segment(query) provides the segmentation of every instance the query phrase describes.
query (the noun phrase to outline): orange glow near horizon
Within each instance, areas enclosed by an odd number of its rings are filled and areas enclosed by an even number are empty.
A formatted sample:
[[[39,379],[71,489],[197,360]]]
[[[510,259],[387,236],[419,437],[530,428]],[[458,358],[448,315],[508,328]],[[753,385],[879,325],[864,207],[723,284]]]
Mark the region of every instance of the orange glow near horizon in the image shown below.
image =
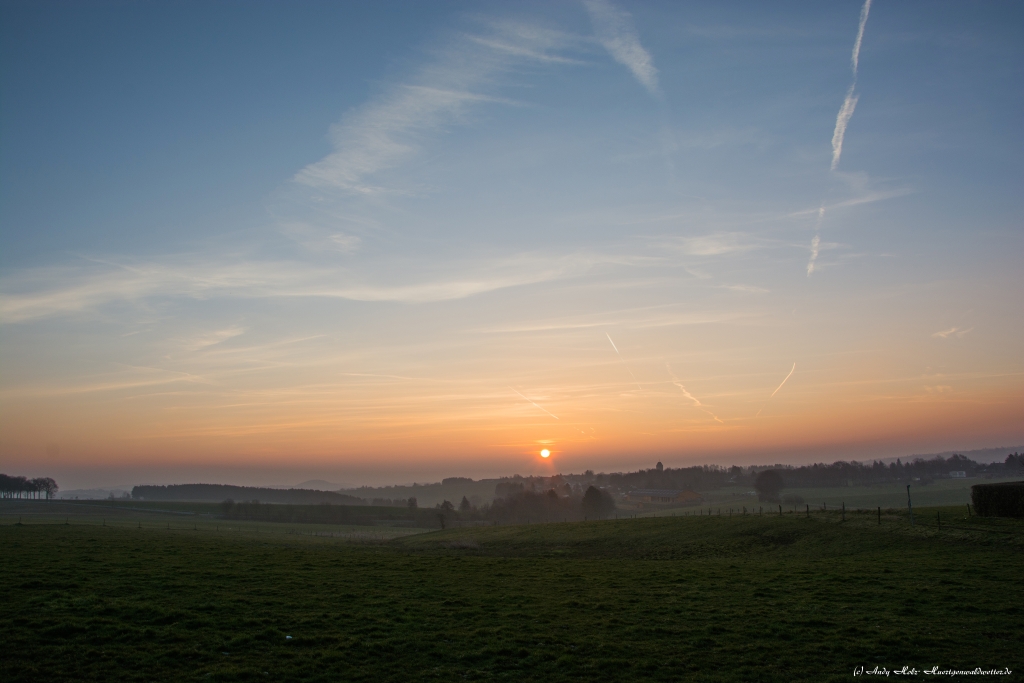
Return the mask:
[[[599,358],[567,371],[556,361],[523,392],[527,400],[505,389],[502,379],[484,375],[442,380],[397,380],[368,377],[315,386],[267,386],[231,387],[191,383],[121,388],[70,388],[2,395],[2,447],[6,466],[42,470],[64,467],[174,467],[189,471],[218,466],[264,469],[287,467],[366,472],[377,466],[390,472],[435,470],[471,476],[525,473],[544,462],[544,473],[554,465],[550,443],[571,447],[571,455],[560,455],[558,468],[568,471],[624,469],[663,459],[666,465],[856,459],[975,446],[1010,445],[1022,423],[1022,392],[1019,378],[976,375],[945,377],[871,375],[861,363],[849,367],[804,361],[778,394],[768,399],[791,365],[780,361],[776,373],[720,372],[686,378],[677,362],[670,377],[653,361],[633,363],[642,390],[617,376],[622,366]]]

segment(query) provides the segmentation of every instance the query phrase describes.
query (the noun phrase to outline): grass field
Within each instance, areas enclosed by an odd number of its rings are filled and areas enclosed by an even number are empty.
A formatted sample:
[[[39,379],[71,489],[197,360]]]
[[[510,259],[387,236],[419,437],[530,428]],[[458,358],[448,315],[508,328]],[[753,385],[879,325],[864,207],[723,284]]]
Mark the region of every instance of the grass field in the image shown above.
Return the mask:
[[[167,508],[167,512],[120,510],[119,518],[98,507],[59,511],[48,503],[0,504],[0,626],[3,645],[0,681],[406,681],[413,680],[604,681],[848,681],[857,666],[1014,670],[1011,676],[969,676],[970,680],[1018,680],[1024,645],[1024,522],[966,517],[966,507],[918,508],[913,529],[904,512],[862,513],[815,512],[811,515],[666,517],[596,522],[469,528],[411,534],[408,528],[372,537],[341,537],[338,529],[260,525],[260,530]]]

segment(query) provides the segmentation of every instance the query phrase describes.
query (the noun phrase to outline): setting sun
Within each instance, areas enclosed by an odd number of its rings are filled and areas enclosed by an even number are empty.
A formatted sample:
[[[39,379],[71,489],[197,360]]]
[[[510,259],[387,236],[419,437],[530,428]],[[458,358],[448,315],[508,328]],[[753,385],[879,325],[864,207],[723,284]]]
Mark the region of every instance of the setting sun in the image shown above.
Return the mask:
[[[548,458],[551,454],[549,450],[547,449],[542,449],[540,452],[541,457],[544,458]]]

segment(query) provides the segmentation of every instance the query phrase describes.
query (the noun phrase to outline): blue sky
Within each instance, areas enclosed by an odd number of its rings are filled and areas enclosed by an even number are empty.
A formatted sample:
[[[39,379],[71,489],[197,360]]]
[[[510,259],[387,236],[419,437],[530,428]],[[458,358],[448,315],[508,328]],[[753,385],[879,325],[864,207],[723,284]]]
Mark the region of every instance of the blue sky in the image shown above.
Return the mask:
[[[3,3],[0,42],[0,410],[0,458],[94,483],[128,471],[140,478],[176,480],[186,473],[256,481],[315,476],[366,481],[457,473],[484,475],[542,467],[534,451],[551,445],[561,469],[632,467],[654,457],[707,460],[829,459],[1001,445],[1024,437],[1020,335],[1022,14],[1019,3],[799,3],[614,3]]]

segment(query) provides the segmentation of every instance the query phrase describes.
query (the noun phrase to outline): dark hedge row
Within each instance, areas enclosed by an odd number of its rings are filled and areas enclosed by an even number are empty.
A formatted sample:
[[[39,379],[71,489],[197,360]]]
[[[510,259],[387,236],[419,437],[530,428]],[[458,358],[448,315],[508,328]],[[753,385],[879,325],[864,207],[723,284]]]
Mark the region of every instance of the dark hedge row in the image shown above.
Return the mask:
[[[340,505],[358,505],[367,503],[363,499],[340,493],[307,489],[276,489],[227,485],[201,484],[184,484],[180,485],[158,486],[149,485],[135,486],[132,491],[133,500],[162,501],[218,502],[229,500],[259,501],[265,503],[312,505],[325,503]]]
[[[972,502],[977,514],[984,516],[991,516],[1024,518],[1024,481],[975,485],[971,487]]]

